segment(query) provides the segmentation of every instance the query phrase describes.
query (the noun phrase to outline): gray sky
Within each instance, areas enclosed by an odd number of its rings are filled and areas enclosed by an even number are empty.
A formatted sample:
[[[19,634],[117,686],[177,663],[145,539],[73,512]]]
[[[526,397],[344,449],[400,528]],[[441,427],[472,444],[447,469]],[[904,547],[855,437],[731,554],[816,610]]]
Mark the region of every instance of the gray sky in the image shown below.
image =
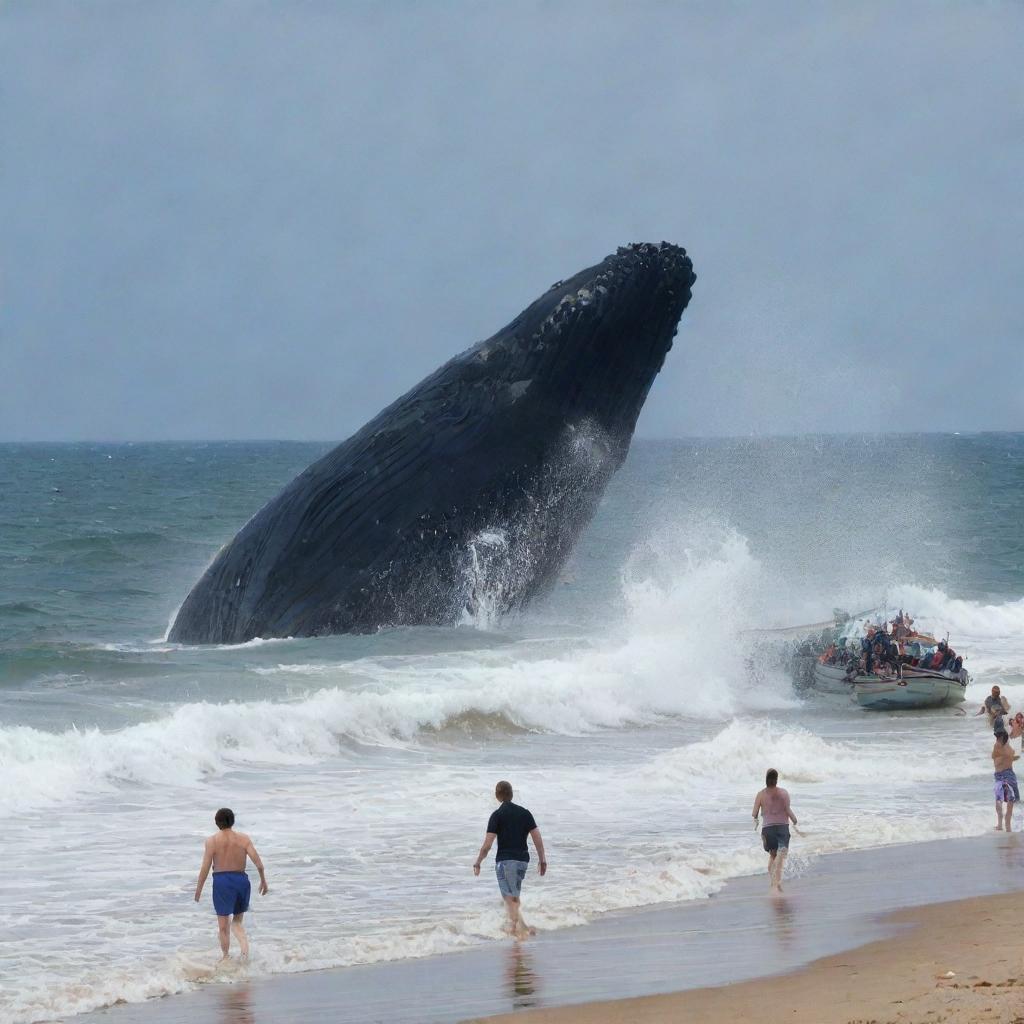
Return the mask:
[[[0,9],[0,439],[342,438],[449,356],[497,330],[546,287],[630,241],[666,239],[687,246],[699,275],[690,309],[638,426],[639,436],[869,430],[1024,429],[1024,372],[1021,256],[1024,244],[1024,5],[1018,3],[747,3],[454,2],[96,3],[9,0]]]

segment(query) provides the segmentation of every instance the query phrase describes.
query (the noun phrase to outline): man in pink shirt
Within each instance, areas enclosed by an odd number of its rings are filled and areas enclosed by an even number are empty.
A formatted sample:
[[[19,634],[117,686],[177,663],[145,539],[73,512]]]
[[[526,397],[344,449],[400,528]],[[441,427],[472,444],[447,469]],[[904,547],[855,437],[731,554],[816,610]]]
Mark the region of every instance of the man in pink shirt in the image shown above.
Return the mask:
[[[764,849],[769,855],[769,879],[772,890],[782,892],[782,876],[790,839],[789,822],[796,826],[798,822],[790,807],[790,798],[788,792],[778,785],[778,771],[771,768],[766,774],[766,786],[756,796],[752,814],[757,828],[758,816],[762,816],[761,834]]]

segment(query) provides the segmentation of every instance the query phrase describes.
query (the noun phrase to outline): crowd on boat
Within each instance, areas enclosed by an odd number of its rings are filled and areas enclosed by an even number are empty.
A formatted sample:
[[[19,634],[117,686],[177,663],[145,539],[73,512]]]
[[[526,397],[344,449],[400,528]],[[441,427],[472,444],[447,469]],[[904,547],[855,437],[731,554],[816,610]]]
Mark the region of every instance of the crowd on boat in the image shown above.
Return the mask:
[[[892,620],[878,624],[865,620],[859,645],[843,642],[831,642],[819,658],[822,664],[845,667],[848,679],[861,675],[873,675],[880,678],[902,678],[906,668],[921,672],[940,672],[958,676],[963,667],[963,660],[949,644],[947,639],[936,643],[933,638],[919,634],[913,629],[914,619],[901,609]]]

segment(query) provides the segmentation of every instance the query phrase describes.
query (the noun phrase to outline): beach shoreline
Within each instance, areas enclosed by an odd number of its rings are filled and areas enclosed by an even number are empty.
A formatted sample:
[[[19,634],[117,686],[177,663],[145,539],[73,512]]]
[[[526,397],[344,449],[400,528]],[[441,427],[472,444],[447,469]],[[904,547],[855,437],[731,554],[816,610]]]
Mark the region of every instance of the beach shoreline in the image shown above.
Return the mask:
[[[72,1019],[85,1024],[239,1024],[327,1019],[338,1022],[444,1024],[498,1017],[509,1012],[525,1023],[630,1020],[626,1013],[669,1014],[635,1018],[639,1021],[680,1019],[675,999],[709,1000],[707,1012],[732,1012],[724,993],[738,992],[738,1001],[788,978],[821,978],[825,960],[886,943],[922,922],[953,920],[973,928],[1019,888],[1024,874],[1024,834],[983,836],[822,856],[789,878],[783,898],[768,895],[766,876],[736,879],[711,899],[604,916],[582,927],[543,933],[527,943],[492,942],[461,952],[418,959],[203,985],[197,991],[145,1003],[116,1006]],[[972,959],[943,968],[962,976],[966,969],[984,981]],[[1020,956],[1015,960],[991,986],[1004,985],[1020,967]],[[544,896],[536,887],[526,894],[526,909]],[[799,982],[799,991],[810,993],[817,981]]]
[[[793,972],[728,985],[673,993],[488,1017],[464,1024],[663,1024],[687,1019],[714,1024],[755,1019],[772,1006],[792,1024],[920,1024],[933,1021],[947,1024],[1024,1023],[1024,938],[1019,927],[1019,911],[1005,895],[996,895],[929,905],[887,915],[886,924],[899,929],[898,934],[816,961]]]

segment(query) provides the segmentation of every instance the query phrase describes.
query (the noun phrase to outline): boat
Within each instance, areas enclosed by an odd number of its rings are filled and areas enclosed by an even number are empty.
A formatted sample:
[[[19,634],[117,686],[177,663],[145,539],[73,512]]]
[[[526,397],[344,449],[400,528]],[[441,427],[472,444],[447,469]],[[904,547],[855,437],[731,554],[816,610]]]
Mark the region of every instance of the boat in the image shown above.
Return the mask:
[[[899,645],[901,656],[898,670],[865,672],[861,655],[864,639],[878,634],[882,624],[858,626],[852,618],[836,625],[823,652],[814,660],[810,681],[815,689],[824,693],[845,695],[867,710],[921,709],[957,705],[964,702],[971,677],[962,666],[962,659],[950,659],[948,671],[924,667],[940,647],[934,636],[905,629],[901,610],[898,621],[901,627],[898,641],[888,633],[884,634],[884,643]]]
[[[954,706],[964,702],[969,681],[969,675],[962,669],[956,674],[944,672],[918,671],[905,667],[901,677],[885,678],[862,676],[856,677],[851,685],[853,697],[860,706],[868,710],[888,710],[921,709]]]
[[[816,689],[822,692],[836,694],[852,695],[852,680],[848,678],[846,665],[828,664],[816,661],[813,668],[813,682]]]

